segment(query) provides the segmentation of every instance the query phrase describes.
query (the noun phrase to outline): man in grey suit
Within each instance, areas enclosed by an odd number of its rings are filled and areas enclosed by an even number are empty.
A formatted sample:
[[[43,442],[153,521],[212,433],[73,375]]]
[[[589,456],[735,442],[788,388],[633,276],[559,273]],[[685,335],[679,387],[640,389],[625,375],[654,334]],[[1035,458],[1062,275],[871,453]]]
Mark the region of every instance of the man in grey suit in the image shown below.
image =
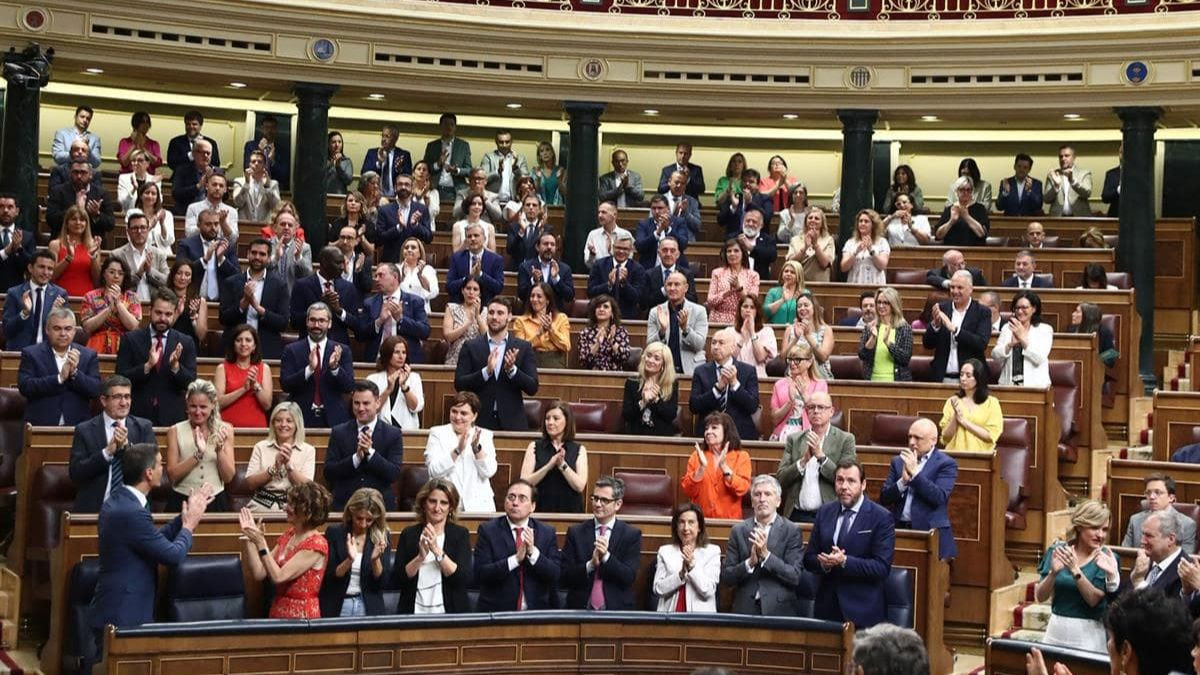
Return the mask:
[[[453,201],[457,193],[466,190],[466,179],[472,168],[469,142],[455,137],[457,121],[456,115],[444,112],[439,119],[440,137],[429,142],[426,147],[423,160],[428,164],[442,201]]]
[[[785,449],[775,476],[783,488],[782,512],[794,522],[815,522],[816,512],[822,505],[836,500],[834,476],[838,463],[844,459],[856,459],[855,436],[830,425],[834,409],[828,392],[816,392],[804,403],[811,429],[789,435],[785,441]]]
[[[612,161],[613,171],[601,175],[599,179],[599,202],[611,201],[620,208],[638,206],[644,202],[644,190],[642,178],[637,172],[628,169],[629,160],[627,154],[624,150],[618,149],[612,153]]]
[[[707,339],[708,321],[706,307],[687,300],[685,296],[688,289],[687,277],[677,270],[670,275],[664,285],[667,301],[652,308],[648,314],[647,345],[656,342],[666,343],[671,351],[676,372],[691,376],[696,366],[705,361],[705,344]]]
[[[781,489],[778,482],[772,475],[762,474],[753,479],[750,490],[754,516],[735,525],[730,532],[720,578],[721,584],[732,585],[734,595],[732,609],[733,613],[771,616],[798,616],[796,589],[799,583],[803,549],[800,527],[778,516]]]
[[[168,275],[167,257],[169,252],[148,244],[149,223],[145,214],[138,208],[127,210],[125,219],[127,227],[128,242],[111,253],[112,257],[119,258],[125,262],[131,274],[132,282],[140,300],[147,303],[156,289],[166,288]]]
[[[1172,507],[1176,500],[1176,483],[1168,474],[1153,472],[1144,477],[1144,494],[1148,509],[1132,515],[1121,545],[1127,547],[1140,547],[1142,539],[1142,528],[1147,518],[1153,513],[1169,512],[1175,515],[1179,528],[1179,545],[1186,554],[1194,554],[1196,539],[1196,523],[1192,518],[1182,515]]]
[[[1049,217],[1089,217],[1091,213],[1088,201],[1093,188],[1091,171],[1077,167],[1075,151],[1071,145],[1064,145],[1059,148],[1059,167],[1048,174],[1043,185],[1043,200],[1049,207]]]
[[[515,188],[518,177],[530,175],[526,158],[514,152],[512,132],[505,130],[498,130],[495,137],[496,149],[484,155],[479,168],[486,173],[486,189],[497,194],[499,203],[504,204],[516,197]]]

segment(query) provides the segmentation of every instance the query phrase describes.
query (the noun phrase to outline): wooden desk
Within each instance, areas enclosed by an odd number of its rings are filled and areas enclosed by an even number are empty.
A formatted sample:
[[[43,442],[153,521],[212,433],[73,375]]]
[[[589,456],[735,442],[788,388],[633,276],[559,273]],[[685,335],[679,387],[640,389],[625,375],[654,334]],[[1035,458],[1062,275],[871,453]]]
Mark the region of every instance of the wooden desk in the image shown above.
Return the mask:
[[[1115,271],[1115,250],[1052,248],[1035,251],[1037,274],[1054,274],[1054,287],[1062,289],[1073,289],[1081,284],[1082,272],[1087,264],[1095,262],[1104,265],[1106,270]],[[1004,281],[1014,275],[1014,263],[1016,255],[1023,249],[1016,247],[974,247],[962,249],[968,266],[979,268],[988,282],[993,286],[1001,286]],[[944,253],[956,247],[940,246],[928,246],[912,247],[892,247],[888,270],[914,269],[927,270],[941,267]]]
[[[1169,461],[1171,456],[1180,446],[1194,442],[1192,428],[1200,425],[1200,392],[1187,392],[1156,390],[1153,399],[1153,459],[1162,462]]]
[[[1027,674],[1025,658],[1032,648],[1053,649],[1054,657],[1047,655],[1045,659],[1047,668],[1053,672],[1056,663],[1062,663],[1074,675],[1108,675],[1110,671],[1110,663],[1106,654],[1095,653],[1055,647],[1048,648],[1041,642],[1028,642],[1011,639],[992,638],[987,641],[985,660],[987,672],[993,675],[1023,675]]]

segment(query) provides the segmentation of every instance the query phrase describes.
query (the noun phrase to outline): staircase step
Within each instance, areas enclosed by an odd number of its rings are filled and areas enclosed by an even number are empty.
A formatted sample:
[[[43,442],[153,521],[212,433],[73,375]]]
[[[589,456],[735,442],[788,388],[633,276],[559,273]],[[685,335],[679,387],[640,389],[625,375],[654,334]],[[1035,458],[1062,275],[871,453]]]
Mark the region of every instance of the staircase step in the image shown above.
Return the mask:
[[[1042,642],[1044,638],[1044,631],[1036,630],[1021,629],[1005,632],[1004,637],[1016,640],[1035,642]]]
[[[1025,606],[1022,612],[1023,616],[1021,624],[1021,629],[1028,630],[1044,631],[1046,627],[1050,614],[1050,606],[1047,604],[1035,604]]]
[[[1147,461],[1153,460],[1153,446],[1149,445],[1141,445],[1137,446],[1132,446],[1128,448],[1126,454],[1128,459],[1132,460]]]

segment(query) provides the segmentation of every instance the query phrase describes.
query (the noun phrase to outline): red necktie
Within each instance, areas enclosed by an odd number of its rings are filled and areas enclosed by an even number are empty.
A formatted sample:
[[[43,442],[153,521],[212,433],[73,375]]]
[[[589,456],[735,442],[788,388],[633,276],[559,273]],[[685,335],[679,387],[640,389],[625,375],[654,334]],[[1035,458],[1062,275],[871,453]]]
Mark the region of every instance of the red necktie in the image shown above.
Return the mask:
[[[319,382],[322,370],[321,366],[322,360],[322,356],[318,351],[320,347],[314,347],[313,351],[318,353],[317,367],[314,372],[314,393],[313,406],[322,406],[322,401]]]
[[[158,333],[155,338],[157,343],[156,348],[160,354],[155,368],[160,371],[162,370],[163,363],[166,359],[165,348],[165,339],[163,333]]]
[[[594,578],[589,600],[589,604],[592,609],[601,610],[605,608],[605,600],[601,576],[597,567],[594,572]],[[599,525],[599,536],[603,538],[607,529],[605,525]]]
[[[519,562],[518,567],[519,590],[516,605],[517,610],[523,609],[524,587],[524,571],[523,564]],[[520,543],[523,537],[523,527],[517,527],[514,539],[516,547],[520,548]]]

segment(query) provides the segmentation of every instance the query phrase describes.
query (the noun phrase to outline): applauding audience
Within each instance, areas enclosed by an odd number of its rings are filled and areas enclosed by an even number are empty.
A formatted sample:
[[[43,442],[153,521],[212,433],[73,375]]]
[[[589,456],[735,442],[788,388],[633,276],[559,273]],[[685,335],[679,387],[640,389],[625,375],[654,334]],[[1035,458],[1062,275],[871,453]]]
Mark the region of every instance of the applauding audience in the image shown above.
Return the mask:
[[[963,363],[959,370],[959,390],[945,402],[940,423],[942,440],[946,450],[990,452],[995,449],[996,444],[1003,431],[1003,416],[999,400],[988,392],[988,369],[980,360],[973,358]]]
[[[81,306],[81,316],[84,334],[88,336],[87,346],[100,354],[116,355],[123,334],[138,328],[142,315],[141,304],[126,262],[121,258],[110,254],[101,269],[101,286],[85,293]]]
[[[797,298],[795,321],[785,329],[781,353],[790,353],[791,348],[799,344],[805,345],[810,349],[818,372],[823,379],[832,379],[832,371],[828,361],[834,347],[833,329],[825,322],[819,301],[810,292],[806,291]],[[871,317],[874,317],[874,296],[870,294]]]
[[[776,424],[770,440],[786,440],[793,434],[801,432],[810,427],[810,420],[805,408],[816,393],[828,391],[828,384],[817,369],[811,348],[805,343],[796,343],[786,354],[786,376],[778,379],[773,387],[771,406],[772,421]]]
[[[671,362],[677,374],[691,375],[699,364],[703,364],[705,359],[704,349],[708,331],[708,315],[704,307],[685,298],[688,287],[686,275],[677,270],[666,277],[665,288],[666,301],[649,309],[646,346],[659,342],[668,346],[672,358]]]
[[[722,265],[713,270],[706,302],[708,318],[712,323],[729,324],[734,322],[741,299],[745,294],[757,298],[760,279],[760,274],[746,265],[748,251],[737,238],[726,241],[720,253]]]
[[[466,342],[461,350],[455,372],[454,384],[456,391],[470,391],[479,395],[481,415],[480,425],[487,429],[523,431],[529,427],[524,411],[524,395],[536,395],[538,388],[538,374],[532,347],[529,342],[520,339],[509,333],[510,305],[508,298],[499,297],[492,300],[487,307],[487,332]]]
[[[319,595],[321,618],[375,616],[392,613],[393,608],[385,607],[382,589],[389,562],[390,542],[382,494],[372,488],[361,488],[352,494],[344,510],[341,523],[328,525],[325,532],[329,556]]]
[[[45,340],[49,313],[51,309],[67,304],[67,291],[51,282],[54,269],[54,257],[45,250],[35,252],[26,266],[28,279],[7,289],[4,305],[3,324],[7,350],[18,351]],[[0,197],[0,205],[5,200]]]
[[[284,402],[275,406],[270,417],[267,439],[257,442],[254,447],[245,474],[245,486],[254,491],[249,506],[252,510],[281,511],[286,503],[286,493],[292,486],[314,480],[316,451],[312,445],[306,442],[303,416],[298,405],[292,402]]]
[[[599,371],[623,371],[630,352],[628,331],[621,324],[621,317],[613,297],[601,295],[590,299],[588,310],[588,325],[581,331],[579,339],[579,367],[586,370]]]
[[[741,300],[734,327],[738,334],[739,350],[736,358],[743,363],[755,367],[760,377],[766,377],[766,363],[777,356],[778,348],[774,330],[770,325],[764,325],[762,309],[756,296],[744,295]]]
[[[890,508],[897,528],[925,531],[936,528],[939,532],[939,558],[944,560],[956,558],[957,547],[952,531],[948,509],[949,498],[954,489],[958,471],[957,463],[951,456],[937,450],[938,429],[930,419],[918,418],[908,429],[908,445],[891,461],[888,476],[881,489],[880,503]]]
[[[767,323],[787,325],[795,321],[797,300],[800,295],[805,291],[803,270],[800,263],[794,260],[788,260],[783,264],[780,274],[779,284],[769,289],[763,302],[764,318]]]
[[[912,328],[904,317],[899,294],[893,287],[883,287],[877,292],[875,305],[877,320],[864,326],[860,339],[858,355],[868,379],[872,381],[912,381],[912,376],[908,366],[912,353]]]
[[[742,499],[750,486],[751,467],[749,454],[741,448],[741,440],[737,428],[728,414],[721,412],[711,412],[702,421],[702,441],[695,442],[695,451],[690,455],[685,473],[681,480],[681,486],[685,494],[703,510],[705,516],[709,518],[740,518],[742,514]]]
[[[487,332],[487,325],[481,302],[481,290],[479,281],[474,278],[467,278],[462,285],[461,292],[463,299],[462,303],[451,302],[447,304],[443,318],[442,336],[447,345],[445,363],[452,366],[456,364],[463,345],[469,340]]]
[[[625,433],[635,435],[668,436],[677,434],[678,404],[678,384],[670,350],[663,342],[649,343],[643,351],[637,370],[637,375],[626,380],[623,397],[622,414]]]
[[[702,417],[712,412],[728,413],[737,428],[739,435],[747,440],[757,440],[759,435],[753,416],[759,407],[758,379],[756,368],[735,359],[738,337],[734,328],[725,328],[715,332],[711,339],[710,352],[711,362],[698,366],[693,375],[692,388],[689,399],[689,407],[696,419],[695,436],[700,436],[705,432],[701,422]]]
[[[24,420],[30,424],[74,426],[89,418],[92,400],[100,394],[99,364],[96,353],[90,348],[72,344],[76,329],[74,313],[66,306],[50,309],[46,324],[46,338],[43,342],[25,347],[21,353],[18,375],[18,389],[26,401]]]
[[[504,507],[505,515],[479,525],[474,553],[475,579],[480,588],[477,611],[482,612],[547,609],[553,607],[550,596],[560,576],[560,559],[554,527],[530,518],[538,504],[538,489],[524,479],[518,479],[507,486]]]
[[[803,220],[803,226],[791,234],[786,260],[799,262],[803,269],[803,277],[806,282],[817,281],[830,281],[832,265],[835,259],[835,238],[829,233],[825,213],[820,207],[814,206],[806,210]],[[782,233],[779,238],[783,240]]]
[[[896,195],[895,204],[895,210],[883,220],[889,244],[893,247],[906,246],[926,245],[932,243],[932,231],[927,216],[914,214],[914,206],[911,196],[906,194]]]
[[[544,282],[533,286],[530,292],[526,313],[514,319],[512,326],[512,332],[515,337],[527,341],[531,345],[538,368],[566,368],[571,348],[571,341],[569,321],[565,313],[558,310],[554,300],[554,293],[549,284]]]
[[[750,487],[753,516],[734,525],[730,532],[721,573],[721,583],[733,587],[733,613],[769,616],[796,616],[799,610],[796,592],[800,579],[800,567],[804,549],[800,528],[779,516],[782,489],[774,476],[763,474],[755,477]]]
[[[446,614],[465,613],[470,610],[466,588],[473,575],[469,531],[455,522],[459,508],[459,496],[453,484],[444,479],[433,478],[421,488],[415,499],[416,522],[402,530],[397,547],[392,586],[402,589],[396,612],[403,614]]]
[[[703,511],[693,502],[675,509],[671,525],[671,543],[660,546],[657,553],[653,590],[658,599],[657,612],[717,612],[716,593],[720,574],[721,550],[717,545],[709,543]]]
[[[570,409],[565,403],[555,402],[545,409],[542,426],[542,438],[529,444],[525,450],[520,477],[537,488],[543,510],[553,513],[583,513],[583,493],[588,483],[587,447],[574,440],[575,434],[574,420]]]
[[[939,220],[934,236],[947,246],[980,246],[985,245],[990,223],[987,207],[975,200],[974,183],[969,176],[960,176],[952,185],[954,200],[945,207]]]
[[[196,379],[188,385],[186,398],[187,418],[170,427],[167,432],[166,470],[173,488],[166,502],[166,510],[172,513],[180,511],[191,493],[203,485],[211,485],[213,498],[209,509],[216,512],[225,512],[233,510],[224,487],[235,477],[236,470],[233,450],[234,434],[233,427],[221,419],[216,388],[212,383],[203,379]]]
[[[475,425],[479,413],[480,399],[472,392],[458,392],[452,400],[449,413],[450,423],[430,428],[424,457],[431,478],[444,478],[453,484],[461,497],[460,511],[489,513],[497,510],[490,480],[498,469],[492,431]]]
[[[123,484],[123,473],[120,465],[125,450],[130,446],[145,443],[155,443],[154,433],[149,421],[129,415],[131,403],[131,382],[119,375],[111,375],[103,381],[100,397],[102,413],[76,425],[73,436],[68,471],[76,490],[75,502],[71,509],[73,513],[98,513],[113,490],[120,490]]]
[[[73,205],[66,210],[60,235],[49,243],[48,250],[58,261],[54,269],[53,280],[72,296],[83,296],[95,287],[95,280],[100,277],[100,253],[101,238],[93,234],[86,211],[79,206]]]

